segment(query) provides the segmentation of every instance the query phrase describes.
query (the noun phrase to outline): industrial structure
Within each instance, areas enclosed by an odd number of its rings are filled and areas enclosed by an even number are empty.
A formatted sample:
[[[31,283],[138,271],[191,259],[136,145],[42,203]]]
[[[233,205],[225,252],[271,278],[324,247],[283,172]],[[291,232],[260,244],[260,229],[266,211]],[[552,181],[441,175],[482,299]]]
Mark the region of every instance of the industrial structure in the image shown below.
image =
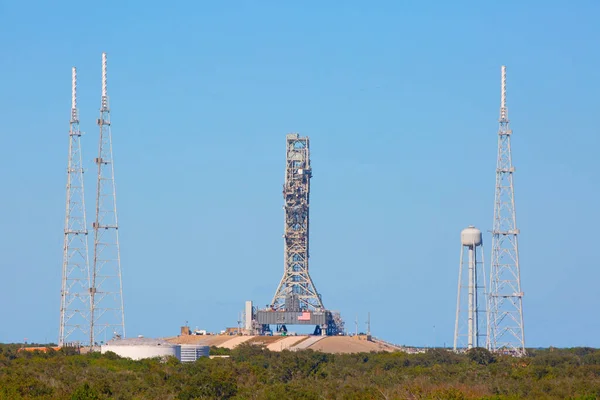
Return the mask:
[[[114,349],[116,353],[138,357],[137,353],[162,356],[171,355],[191,361],[203,356],[207,349],[198,346],[174,347],[167,343],[147,340],[125,341],[125,324],[110,111],[107,83],[107,55],[102,52],[102,88],[100,116],[97,120],[99,131],[98,156],[94,159],[97,168],[95,220],[92,225],[94,236],[92,266],[89,261],[82,158],[77,100],[77,70],[72,68],[72,91],[66,195],[60,313],[59,346],[88,344],[95,347],[102,342],[102,352]],[[501,101],[498,137],[498,153],[489,291],[486,291],[486,278],[481,230],[471,226],[461,231],[461,249],[454,340],[454,350],[485,346],[492,351],[520,356],[525,354],[522,298],[515,205],[511,145],[511,134],[506,103],[506,67],[502,66]],[[281,335],[287,335],[289,325],[315,326],[313,336],[330,336],[344,333],[344,324],[339,313],[326,309],[309,272],[309,226],[311,165],[309,139],[296,133],[286,135],[286,168],[283,189],[284,207],[284,272],[270,304],[261,309],[254,307],[251,301],[246,302],[243,318],[239,318],[235,334],[256,335],[272,334],[271,325]],[[370,338],[370,314],[367,331]],[[359,337],[357,320],[356,336]]]
[[[84,196],[84,186],[81,143],[80,142],[82,134],[79,127],[79,114],[77,106],[77,72],[75,67],[72,67],[72,90],[69,137],[69,144],[66,191],[66,213],[65,218],[61,293],[59,334],[58,343],[60,347],[69,342],[86,343],[90,338],[90,322],[91,302],[89,289],[90,285],[90,278],[86,216]]]
[[[264,310],[253,311],[252,305],[246,307],[246,320],[249,311],[253,313],[252,320],[256,321],[253,328],[263,333],[270,332],[270,325],[277,325],[277,332],[287,332],[287,325],[315,325],[315,334],[333,335],[343,331],[343,323],[339,314],[325,309],[320,295],[309,273],[309,215],[310,181],[312,174],[309,141],[309,137],[301,137],[297,134],[287,134],[286,139],[286,169],[283,190],[285,218],[284,245],[284,272],[270,305]]]
[[[485,285],[485,265],[484,261],[482,232],[472,225],[461,231],[461,250],[459,272],[454,341],[454,351],[468,349],[485,345],[487,321],[487,295]]]
[[[91,320],[91,343],[95,344],[99,341],[104,341],[108,338],[125,338],[125,329],[121,271],[116,200],[109,100],[107,89],[107,60],[106,53],[102,53],[102,89],[100,117],[97,121],[100,129],[98,157],[94,160],[97,166],[96,218],[93,224],[94,238],[93,270],[90,289],[92,303]]]
[[[494,217],[492,233],[492,247],[489,306],[490,331],[488,347],[493,351],[520,356],[525,355],[525,348],[523,310],[522,304],[523,294],[521,287],[518,242],[519,230],[516,223],[514,188],[513,176],[515,170],[512,163],[511,146],[512,129],[510,129],[506,99],[506,66],[501,66],[501,103],[498,136],[498,149],[497,160]]]
[[[198,359],[202,357],[209,357],[209,350],[210,350],[209,346],[200,345],[196,344],[182,344],[180,348],[180,358],[179,358],[181,362],[194,362]]]
[[[194,344],[180,344],[172,343],[162,339],[156,339],[141,337],[113,340],[111,340],[101,345],[101,353],[112,352],[124,358],[129,358],[133,360],[138,360],[157,357],[163,359],[170,357],[174,357],[183,362],[193,362],[200,358],[209,356],[209,346]]]
[[[310,159],[309,137],[301,137],[297,134],[289,134],[286,138],[286,169],[283,190],[285,216],[284,249],[284,273],[271,303],[272,308],[276,310],[320,310],[324,308],[321,298],[309,274],[309,217],[310,179],[312,175]]]

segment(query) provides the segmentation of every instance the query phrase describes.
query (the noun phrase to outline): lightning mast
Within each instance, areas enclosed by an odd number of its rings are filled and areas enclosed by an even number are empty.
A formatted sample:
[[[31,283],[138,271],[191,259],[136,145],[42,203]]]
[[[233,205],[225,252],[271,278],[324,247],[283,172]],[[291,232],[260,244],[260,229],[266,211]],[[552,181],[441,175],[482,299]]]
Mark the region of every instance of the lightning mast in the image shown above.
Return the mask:
[[[72,67],[72,98],[69,137],[69,155],[67,171],[66,200],[66,212],[65,216],[62,275],[59,334],[58,343],[60,347],[66,344],[68,340],[83,343],[89,339],[91,304],[89,288],[90,277],[86,218],[84,196],[84,186],[81,145],[80,141],[82,134],[79,127],[79,115],[77,105],[77,72],[75,67]]]
[[[515,169],[512,164],[511,145],[512,130],[510,129],[506,101],[506,66],[501,66],[501,102],[498,137],[498,156],[497,161],[494,218],[492,234],[492,247],[489,303],[490,317],[490,333],[488,347],[493,351],[521,356],[525,354],[525,347],[523,313],[522,303],[523,293],[521,289],[519,256],[518,249],[518,238],[519,230],[516,224],[516,218],[513,177]]]
[[[309,137],[301,137],[297,134],[287,134],[286,139],[286,166],[285,181],[283,189],[285,217],[284,236],[284,273],[271,303],[271,307],[276,310],[296,311],[305,310],[324,310],[323,304],[320,296],[309,274],[308,260],[309,256],[309,200],[311,171],[310,160]]]
[[[98,167],[97,181],[96,218],[93,224],[94,234],[94,249],[92,282],[90,290],[92,301],[92,313],[91,342],[95,343],[104,336],[110,334],[112,338],[125,338],[125,328],[118,228],[111,131],[109,100],[107,92],[107,62],[106,53],[102,53],[102,91],[100,117],[97,121],[100,132],[98,157],[94,160]]]

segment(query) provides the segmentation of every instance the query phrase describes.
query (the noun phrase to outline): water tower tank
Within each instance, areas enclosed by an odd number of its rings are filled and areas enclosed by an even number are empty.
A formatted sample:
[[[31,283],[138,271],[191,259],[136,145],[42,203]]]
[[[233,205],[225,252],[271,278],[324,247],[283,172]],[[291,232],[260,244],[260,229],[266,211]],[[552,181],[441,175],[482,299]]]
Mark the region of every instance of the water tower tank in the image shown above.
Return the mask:
[[[473,226],[469,226],[469,227],[462,230],[461,235],[461,242],[463,246],[473,246],[471,245],[477,246],[481,245],[482,241],[482,235],[481,231]]]

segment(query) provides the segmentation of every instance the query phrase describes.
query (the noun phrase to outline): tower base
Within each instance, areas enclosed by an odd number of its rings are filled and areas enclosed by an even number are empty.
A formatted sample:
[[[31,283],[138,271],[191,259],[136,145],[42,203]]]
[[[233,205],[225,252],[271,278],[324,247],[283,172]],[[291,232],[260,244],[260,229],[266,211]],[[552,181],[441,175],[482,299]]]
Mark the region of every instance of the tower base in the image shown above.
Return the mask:
[[[276,325],[278,332],[287,332],[286,326],[291,325],[311,325],[315,326],[315,334],[331,336],[343,333],[343,324],[338,314],[328,310],[318,311],[306,311],[302,312],[288,311],[258,310],[256,313],[256,322],[261,327],[261,333],[264,334],[271,332],[270,325]]]

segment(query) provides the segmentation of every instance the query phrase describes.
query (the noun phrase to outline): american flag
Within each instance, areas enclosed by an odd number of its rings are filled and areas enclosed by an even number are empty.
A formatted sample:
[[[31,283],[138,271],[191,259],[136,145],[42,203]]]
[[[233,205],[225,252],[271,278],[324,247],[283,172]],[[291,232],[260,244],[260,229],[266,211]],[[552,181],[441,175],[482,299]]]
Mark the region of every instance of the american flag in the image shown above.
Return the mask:
[[[304,312],[299,316],[296,318],[300,321],[310,321],[311,317],[310,312]]]

